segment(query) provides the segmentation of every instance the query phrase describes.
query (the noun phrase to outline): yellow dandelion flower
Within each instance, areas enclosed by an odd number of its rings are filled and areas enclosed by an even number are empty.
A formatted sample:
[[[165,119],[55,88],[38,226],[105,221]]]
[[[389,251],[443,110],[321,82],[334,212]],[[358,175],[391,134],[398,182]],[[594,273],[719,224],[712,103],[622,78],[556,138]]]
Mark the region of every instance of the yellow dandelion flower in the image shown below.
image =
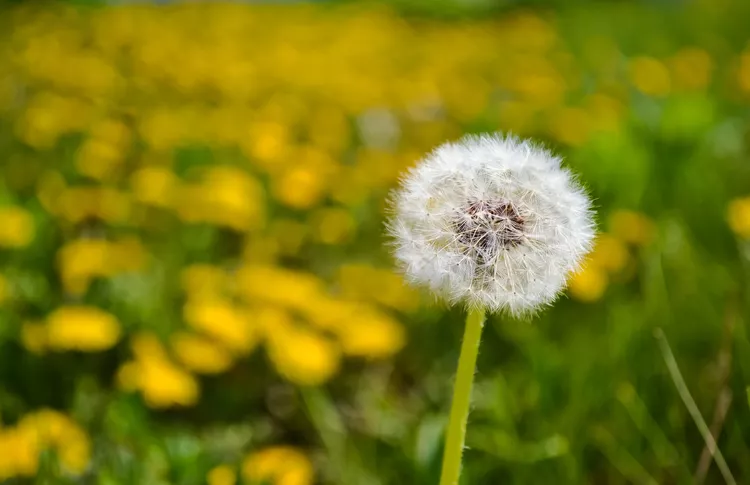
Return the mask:
[[[36,196],[43,208],[48,212],[53,214],[57,214],[59,209],[59,199],[67,187],[65,180],[60,173],[52,171],[46,171],[39,177],[36,189]]]
[[[71,223],[79,223],[89,218],[97,218],[107,222],[120,223],[127,221],[131,212],[131,204],[128,195],[115,189],[107,187],[81,187],[67,187],[57,199],[58,205],[56,212]]]
[[[629,256],[627,248],[620,239],[608,234],[602,233],[597,236],[594,244],[594,248],[589,257],[589,263],[610,272],[616,272],[620,271],[626,266]]]
[[[609,223],[612,233],[621,240],[633,245],[646,245],[652,241],[655,235],[655,227],[653,222],[646,216],[638,212],[626,210],[620,210],[613,213],[609,219]]]
[[[140,241],[132,236],[114,242],[98,239],[81,239],[70,242],[61,248],[58,253],[57,262],[64,288],[69,294],[80,295],[85,293],[91,281],[97,277],[108,277],[123,272],[136,271],[142,268],[146,262],[147,254]]]
[[[96,139],[108,142],[117,147],[124,147],[130,144],[132,139],[132,134],[128,126],[121,121],[109,118],[100,121],[96,123],[90,128],[89,132],[92,137]]]
[[[165,208],[169,207],[172,203],[178,182],[177,178],[172,171],[164,167],[150,166],[139,169],[130,176],[130,183],[134,196],[135,200],[145,205],[150,205],[156,207]]]
[[[140,384],[140,367],[138,363],[134,361],[123,363],[123,365],[118,369],[116,376],[116,382],[118,387],[123,390],[129,392],[136,391]]]
[[[215,467],[208,472],[207,477],[207,481],[208,485],[235,485],[237,477],[233,468],[228,465],[224,464]]]
[[[342,300],[324,296],[308,301],[305,305],[298,308],[300,312],[309,322],[322,329],[335,331],[339,326],[347,323],[347,322],[356,320],[363,307],[361,303]]]
[[[325,244],[341,244],[350,240],[354,232],[356,226],[356,222],[348,210],[341,208],[326,208],[315,211],[311,216],[311,222],[316,240]]]
[[[187,323],[194,328],[216,339],[228,348],[240,353],[246,353],[253,349],[258,339],[257,331],[253,326],[246,314],[239,308],[228,301],[216,298],[212,300],[203,299],[186,303],[184,310],[184,317]]]
[[[321,384],[329,379],[338,371],[340,360],[340,351],[331,341],[307,329],[291,326],[275,328],[268,336],[267,347],[268,355],[278,372],[290,381],[298,385],[313,386]]]
[[[312,463],[302,452],[295,448],[284,446],[274,446],[248,455],[242,463],[242,474],[244,479],[252,484],[268,482],[274,485],[312,485],[314,476]]]
[[[53,447],[57,453],[60,463],[66,471],[76,475],[83,473],[87,467],[90,460],[91,450],[90,440],[84,430],[74,421],[69,417],[57,411],[47,409],[43,409],[25,416],[19,423],[17,427],[37,437],[40,447]]]
[[[141,113],[139,122],[138,131],[149,146],[155,151],[166,151],[179,144],[184,135],[183,124],[179,118],[180,113],[173,113],[161,107],[150,112]]]
[[[64,245],[58,252],[57,262],[63,286],[68,293],[75,295],[81,295],[85,293],[91,281],[95,277],[109,275],[112,269],[112,261],[109,257],[109,243],[103,240],[95,239],[80,239]]]
[[[16,248],[25,247],[33,240],[35,232],[34,220],[29,212],[19,207],[10,206],[0,207],[0,220],[2,220],[2,224],[0,224],[0,247]]]
[[[338,273],[338,280],[342,294],[345,298],[363,301],[373,301],[392,308],[404,311],[413,311],[420,305],[420,297],[418,291],[406,284],[401,276],[390,271],[376,268],[361,264],[350,264],[341,266]]]
[[[307,209],[320,202],[324,194],[325,185],[325,181],[321,173],[309,167],[295,167],[286,171],[274,180],[273,191],[276,198],[282,203],[290,207],[298,209]]]
[[[550,116],[550,124],[549,128],[553,137],[563,143],[573,146],[579,146],[587,141],[592,125],[589,114],[583,109],[575,107],[566,107],[555,111]]]
[[[24,322],[21,328],[21,342],[25,349],[36,354],[43,354],[47,347],[47,328],[44,323],[28,322]]]
[[[81,174],[96,180],[105,180],[113,178],[123,162],[125,154],[121,148],[109,142],[94,138],[90,138],[83,143],[79,148],[76,155],[75,164],[77,171]]]
[[[750,93],[750,50],[749,50],[742,54],[739,60],[739,65],[737,73],[737,81],[740,89],[746,93]]]
[[[141,242],[137,237],[129,236],[110,243],[108,253],[111,260],[110,264],[113,273],[128,272],[132,272],[137,271],[145,267],[148,259],[148,253]]]
[[[237,288],[250,301],[258,300],[295,308],[303,308],[309,302],[325,294],[323,282],[313,275],[285,269],[279,267],[247,265],[241,268],[237,274]]]
[[[59,308],[47,316],[46,322],[47,330],[47,341],[50,348],[57,350],[66,350],[95,351],[105,350],[113,346],[120,339],[121,329],[119,323],[114,316],[94,307],[82,306],[68,306]]]
[[[175,406],[191,406],[197,402],[199,395],[199,385],[195,378],[189,373],[174,364],[168,357],[161,343],[152,333],[140,333],[133,336],[131,340],[131,347],[136,360],[123,365],[118,372],[118,385],[125,390],[140,390],[148,406],[155,408],[165,408]]]
[[[750,239],[750,197],[745,197],[732,200],[729,205],[727,216],[729,225],[733,232],[743,239]]]
[[[643,93],[652,96],[665,96],[670,93],[671,87],[671,82],[670,73],[663,63],[656,59],[649,57],[636,57],[630,61],[630,75],[631,81],[636,88]]]
[[[263,191],[260,183],[243,170],[228,166],[217,166],[208,171],[204,183],[205,201],[208,205],[209,222],[222,224],[240,231],[245,231],[260,227],[264,219]]]
[[[283,125],[278,123],[269,122],[255,124],[250,130],[252,135],[245,138],[246,141],[242,144],[243,151],[253,160],[257,162],[264,168],[272,167],[278,159],[284,155],[289,145],[289,134],[288,129]]]
[[[325,107],[327,108],[314,110],[308,118],[307,128],[309,133],[310,140],[316,145],[337,153],[347,146],[350,134],[350,123],[344,111],[332,106]]]
[[[64,442],[58,445],[57,452],[60,463],[64,469],[73,474],[78,475],[82,474],[87,468],[90,461],[91,447],[89,440],[85,433],[81,430],[72,430],[65,434]]]
[[[154,408],[163,408],[175,406],[191,406],[197,402],[199,395],[198,383],[192,375],[178,367],[166,358],[155,356],[139,360],[138,364],[140,373],[139,386],[147,405]]]
[[[572,275],[569,281],[568,290],[572,297],[583,302],[592,302],[601,298],[606,290],[608,283],[607,273],[603,269],[591,264],[587,264],[580,270]]]
[[[115,223],[121,223],[127,221],[131,213],[131,201],[129,196],[125,193],[109,187],[100,187],[96,192],[95,200],[97,205],[92,214],[106,222]]]
[[[7,279],[2,275],[0,275],[0,304],[8,300],[11,293],[10,285]]]
[[[201,298],[214,298],[220,296],[227,287],[228,281],[228,276],[225,270],[219,267],[207,264],[193,264],[183,269],[181,276],[182,289],[187,294],[188,298],[193,300]]]
[[[38,469],[40,448],[38,438],[35,433],[31,430],[15,427],[16,428],[0,429],[0,480],[17,476],[32,477],[36,474]]]
[[[216,374],[226,371],[232,364],[231,354],[211,340],[201,336],[183,332],[171,335],[171,347],[178,361],[189,370],[197,373],[208,374]]]
[[[57,411],[47,409],[43,409],[24,417],[19,423],[18,427],[34,433],[38,438],[43,447],[53,447],[56,451],[61,465],[69,472],[76,475],[81,474],[87,467],[90,460],[91,448],[89,439],[85,432],[77,423],[67,416]]]
[[[586,99],[586,107],[592,122],[592,129],[600,131],[616,131],[619,127],[625,110],[622,102],[617,98],[601,93],[594,93]]]
[[[337,327],[336,332],[342,349],[345,354],[373,358],[382,358],[389,357],[403,348],[405,341],[405,333],[401,324],[394,320],[373,310],[359,314],[357,318]]]
[[[703,49],[695,47],[687,47],[679,51],[670,59],[669,64],[673,80],[676,88],[691,90],[697,90],[704,89],[710,84],[713,67],[713,62],[709,54]]]

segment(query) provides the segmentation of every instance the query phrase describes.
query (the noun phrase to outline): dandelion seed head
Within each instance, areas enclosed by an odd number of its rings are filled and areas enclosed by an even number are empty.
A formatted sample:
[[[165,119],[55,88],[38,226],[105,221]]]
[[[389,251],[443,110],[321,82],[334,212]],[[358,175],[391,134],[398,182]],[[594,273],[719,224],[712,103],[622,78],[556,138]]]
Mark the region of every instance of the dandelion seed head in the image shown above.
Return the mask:
[[[463,302],[470,306],[481,306],[493,311],[506,311],[516,315],[530,313],[552,302],[563,289],[570,274],[578,268],[583,257],[590,250],[595,231],[590,199],[569,170],[561,166],[561,159],[542,147],[527,140],[497,134],[465,137],[458,141],[441,145],[416,165],[403,179],[400,186],[392,195],[393,216],[388,226],[393,239],[395,256],[403,272],[413,283],[425,285],[438,295],[453,303]]]

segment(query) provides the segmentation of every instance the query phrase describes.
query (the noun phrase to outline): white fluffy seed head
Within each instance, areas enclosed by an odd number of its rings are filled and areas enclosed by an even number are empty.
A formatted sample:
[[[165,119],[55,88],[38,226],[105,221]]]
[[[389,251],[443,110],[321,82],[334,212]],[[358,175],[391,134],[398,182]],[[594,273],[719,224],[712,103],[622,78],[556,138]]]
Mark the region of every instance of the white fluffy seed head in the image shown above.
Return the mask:
[[[465,136],[457,142],[441,145],[410,170],[392,196],[393,217],[389,223],[389,230],[394,240],[396,259],[409,281],[427,286],[434,292],[452,303],[463,302],[470,306],[480,306],[492,311],[506,311],[515,315],[531,313],[552,302],[563,289],[570,274],[578,268],[583,257],[590,250],[595,231],[590,200],[568,169],[561,167],[561,159],[532,141],[499,135]]]

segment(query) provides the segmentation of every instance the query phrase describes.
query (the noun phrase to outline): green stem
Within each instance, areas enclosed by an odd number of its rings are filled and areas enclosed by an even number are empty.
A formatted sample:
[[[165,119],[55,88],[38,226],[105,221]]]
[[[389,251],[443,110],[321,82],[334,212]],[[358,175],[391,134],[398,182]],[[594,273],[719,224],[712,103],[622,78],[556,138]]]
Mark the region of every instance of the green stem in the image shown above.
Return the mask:
[[[470,310],[467,316],[465,329],[454,387],[454,391],[443,457],[440,485],[458,485],[460,476],[462,455],[470,406],[471,393],[482,329],[485,317],[485,311],[481,308],[475,308]]]

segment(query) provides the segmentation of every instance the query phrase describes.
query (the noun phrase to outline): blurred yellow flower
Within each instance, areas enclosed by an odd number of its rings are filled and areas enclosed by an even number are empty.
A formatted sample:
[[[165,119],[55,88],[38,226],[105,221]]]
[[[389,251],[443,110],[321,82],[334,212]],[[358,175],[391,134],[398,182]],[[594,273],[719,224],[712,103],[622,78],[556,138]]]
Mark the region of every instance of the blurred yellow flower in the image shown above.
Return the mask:
[[[727,217],[730,228],[740,237],[744,239],[750,239],[750,197],[743,197],[732,200],[729,205]]]
[[[348,210],[341,208],[322,208],[312,213],[310,217],[310,224],[313,228],[315,239],[320,242],[326,244],[343,244],[351,239],[356,227],[356,222]]]
[[[323,282],[313,275],[271,266],[246,265],[237,272],[237,283],[238,289],[249,301],[258,300],[295,308],[305,307],[307,303],[320,297],[325,294]]]
[[[126,147],[132,142],[132,134],[129,127],[121,121],[111,118],[105,118],[92,125],[89,129],[90,135],[95,139],[104,141],[121,148]]]
[[[563,143],[573,146],[578,146],[583,144],[587,140],[591,127],[591,122],[589,114],[583,109],[575,107],[566,107],[554,111],[550,115],[550,133],[554,138]]]
[[[401,276],[389,270],[377,268],[362,264],[345,264],[340,267],[337,275],[341,293],[345,298],[363,301],[373,301],[385,306],[404,311],[413,311],[419,306],[420,302],[419,292],[406,284]]]
[[[109,257],[109,241],[94,239],[80,239],[68,243],[59,250],[57,261],[63,285],[67,292],[76,295],[81,295],[86,292],[91,280],[95,277],[109,276],[113,270],[111,265],[112,261]]]
[[[626,210],[619,210],[610,215],[609,224],[612,234],[627,243],[641,246],[646,245],[652,241],[655,236],[655,227],[653,221],[643,214],[634,211]]]
[[[260,166],[267,169],[274,166],[279,159],[284,155],[289,145],[289,136],[288,129],[283,125],[279,123],[269,122],[262,122],[256,124],[251,128],[249,136],[246,136],[245,141],[241,146],[249,158],[260,164]]]
[[[8,299],[11,294],[10,285],[7,279],[2,275],[0,275],[0,304],[8,300]]]
[[[574,298],[584,302],[592,302],[600,299],[603,295],[608,284],[608,276],[604,269],[602,269],[592,264],[587,264],[580,270],[572,275],[569,281],[568,288],[570,295]]]
[[[171,347],[178,361],[189,370],[197,373],[208,374],[216,374],[226,371],[232,364],[231,354],[211,340],[201,336],[184,332],[179,332],[170,336]]]
[[[713,62],[709,54],[703,49],[695,47],[686,47],[677,52],[669,61],[669,65],[673,80],[676,88],[690,90],[697,90],[704,89],[710,84],[713,67]]]
[[[131,344],[136,360],[123,364],[118,373],[118,384],[125,390],[140,390],[147,405],[154,408],[166,408],[176,406],[193,406],[199,398],[199,385],[195,378],[189,373],[174,364],[167,356],[161,344],[154,335],[144,333],[133,336]]]
[[[23,322],[21,329],[21,341],[23,346],[29,351],[36,354],[41,354],[47,349],[47,328],[44,323],[30,322]]]
[[[0,481],[17,476],[28,477],[33,477],[37,472],[39,459],[40,447],[39,440],[33,430],[14,428],[0,429]]]
[[[629,257],[628,250],[621,240],[611,235],[605,233],[597,234],[593,250],[588,258],[588,263],[609,272],[616,272],[620,271],[626,266]]]
[[[135,200],[143,204],[162,208],[166,208],[171,206],[178,181],[176,176],[168,168],[155,166],[151,166],[142,168],[133,173],[130,178],[130,184],[132,188]]]
[[[326,381],[338,371],[340,359],[340,351],[330,340],[308,329],[293,324],[285,326],[278,326],[267,337],[267,351],[270,359],[279,373],[292,382],[299,385],[310,386],[319,385]]]
[[[750,50],[747,50],[740,56],[738,69],[737,74],[737,81],[740,89],[746,93],[750,93]]]
[[[127,221],[131,213],[131,202],[128,195],[113,188],[102,186],[78,186],[66,188],[57,198],[53,211],[72,223],[80,223],[87,219],[92,218],[100,219],[106,222],[115,223],[123,223]]]
[[[663,63],[654,58],[648,57],[636,57],[630,61],[630,78],[634,86],[640,91],[645,94],[653,96],[664,96],[670,93],[671,87],[671,82],[670,73]]]
[[[235,485],[237,477],[233,467],[224,464],[212,468],[207,475],[207,481],[208,485]]]
[[[188,301],[184,308],[184,317],[186,322],[195,329],[200,331],[216,339],[228,348],[239,353],[249,353],[257,343],[259,337],[257,329],[253,325],[245,311],[227,300],[217,298],[215,299],[202,299],[195,301]]]
[[[259,227],[264,219],[263,189],[257,180],[251,177],[244,171],[234,167],[224,166],[218,166],[210,168],[205,179],[206,201],[209,206],[207,210],[212,211],[215,218],[212,222],[222,223],[237,230],[245,231]]]
[[[268,482],[272,485],[312,485],[314,476],[312,463],[302,452],[295,448],[284,446],[274,446],[248,455],[242,463],[242,474],[244,479],[251,484],[258,485]]]
[[[50,349],[58,350],[100,351],[108,349],[117,343],[121,334],[120,324],[114,316],[95,307],[83,306],[66,306],[57,309],[47,316],[46,320],[47,334],[47,342]]]
[[[297,309],[312,324],[326,331],[335,331],[341,325],[349,324],[348,322],[355,321],[362,309],[367,307],[360,303],[323,296],[316,299],[308,301],[307,304]]]
[[[77,171],[81,174],[96,180],[104,180],[116,178],[116,172],[124,160],[125,154],[122,147],[119,147],[107,141],[94,138],[90,138],[82,143],[78,150],[75,162]]]
[[[90,460],[91,448],[89,438],[81,427],[67,416],[54,410],[44,409],[23,417],[18,424],[18,428],[33,432],[37,437],[41,446],[54,448],[57,453],[61,465],[69,472],[76,475],[83,473],[87,467]]]
[[[207,222],[231,228],[240,231],[246,231],[258,228],[264,223],[265,213],[262,188],[258,181],[244,171],[234,167],[224,166],[218,166],[212,168],[205,173],[201,182],[196,184],[184,184],[179,189],[175,204],[175,208],[182,219],[188,222]]]
[[[215,298],[221,296],[226,289],[229,281],[227,273],[220,267],[207,264],[194,264],[186,267],[182,270],[181,277],[182,288],[190,300],[194,300],[204,298]]]
[[[26,246],[33,240],[35,232],[34,220],[29,212],[19,207],[11,206],[0,207],[0,220],[2,220],[0,227],[0,247],[17,248]]]
[[[400,323],[378,312],[370,309],[359,314],[356,318],[337,327],[336,331],[342,349],[345,354],[373,358],[386,358],[401,350],[405,343],[405,332]]]
[[[19,447],[17,456],[22,456],[22,461],[28,466],[29,470],[36,469],[38,454],[42,449],[51,448],[56,451],[59,462],[66,471],[75,475],[79,475],[84,472],[90,462],[91,448],[90,441],[86,433],[80,426],[67,416],[57,411],[47,409],[43,409],[24,416],[18,423],[16,428],[20,435],[25,437],[28,445]]]
[[[625,110],[623,103],[615,97],[600,93],[595,93],[586,98],[586,107],[592,122],[592,130],[603,131],[615,131],[618,129]]]
[[[47,212],[55,214],[58,208],[58,201],[66,188],[66,181],[60,173],[53,171],[46,171],[40,175],[37,184],[37,190],[36,192],[37,198],[42,206]]]
[[[139,240],[133,237],[129,237],[113,242],[100,239],[79,239],[68,243],[59,250],[57,262],[63,285],[67,292],[74,295],[81,295],[85,293],[93,279],[99,277],[109,277],[124,272],[137,271],[145,265],[147,254]]]
[[[303,167],[299,166],[290,168],[274,180],[273,191],[276,198],[282,203],[291,207],[299,209],[307,209],[320,202],[324,194],[325,184],[322,174],[309,167]]]
[[[28,102],[24,114],[18,118],[15,128],[18,137],[31,146],[38,149],[51,149],[62,135],[83,130],[88,124],[91,116],[92,108],[89,103],[79,98],[63,96],[46,91],[42,91],[33,96]],[[52,75],[60,75],[58,71]]]

